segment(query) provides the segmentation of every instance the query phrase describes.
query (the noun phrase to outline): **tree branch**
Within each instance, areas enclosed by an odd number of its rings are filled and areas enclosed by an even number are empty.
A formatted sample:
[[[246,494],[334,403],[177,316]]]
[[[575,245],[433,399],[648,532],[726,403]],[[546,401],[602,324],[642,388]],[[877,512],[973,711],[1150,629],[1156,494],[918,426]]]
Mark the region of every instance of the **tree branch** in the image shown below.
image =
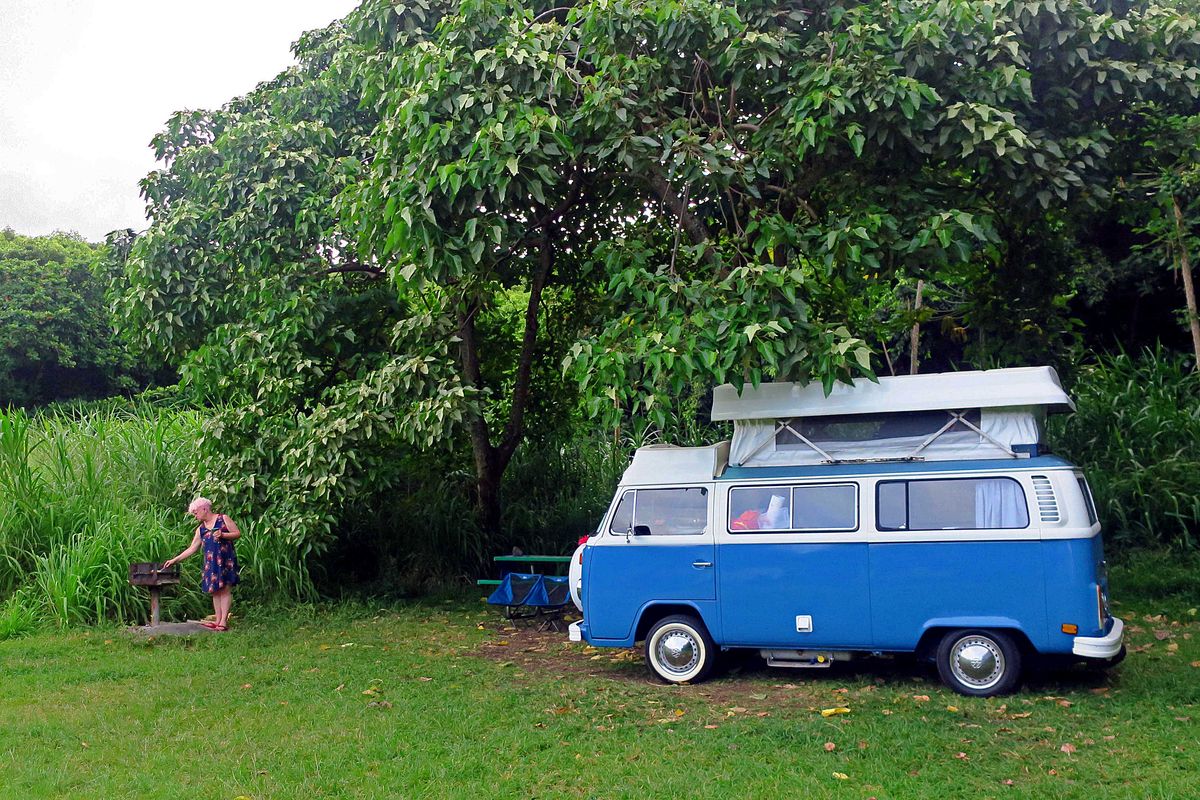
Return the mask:
[[[676,217],[684,230],[694,244],[704,246],[704,261],[711,265],[716,266],[720,263],[716,253],[710,243],[710,236],[705,224],[689,210],[686,201],[677,194],[666,178],[654,170],[647,179],[651,187],[661,200]]]

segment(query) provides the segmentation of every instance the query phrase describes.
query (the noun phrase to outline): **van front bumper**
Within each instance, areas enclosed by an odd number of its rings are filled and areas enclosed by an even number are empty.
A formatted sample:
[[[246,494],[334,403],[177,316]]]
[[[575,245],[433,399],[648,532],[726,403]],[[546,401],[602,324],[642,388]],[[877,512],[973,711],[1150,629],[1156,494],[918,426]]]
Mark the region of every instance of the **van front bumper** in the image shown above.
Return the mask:
[[[1101,637],[1074,637],[1072,653],[1077,656],[1096,659],[1109,659],[1117,656],[1122,649],[1124,624],[1122,620],[1114,617],[1112,627],[1108,633]]]

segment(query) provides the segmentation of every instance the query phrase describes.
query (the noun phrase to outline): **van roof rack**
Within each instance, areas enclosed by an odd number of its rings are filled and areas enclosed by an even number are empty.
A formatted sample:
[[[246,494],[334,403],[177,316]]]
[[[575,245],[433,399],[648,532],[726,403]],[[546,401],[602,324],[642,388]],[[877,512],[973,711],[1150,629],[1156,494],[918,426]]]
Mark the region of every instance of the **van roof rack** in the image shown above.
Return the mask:
[[[808,417],[987,408],[1039,406],[1052,413],[1074,411],[1075,407],[1052,366],[1029,367],[881,377],[875,382],[865,378],[855,379],[852,384],[836,383],[827,397],[820,382],[804,384],[788,382],[762,383],[757,386],[745,385],[740,392],[730,383],[714,389],[712,421]]]
[[[1052,367],[1030,367],[889,377],[836,384],[827,397],[820,384],[770,383],[743,387],[740,393],[729,383],[715,388],[711,419],[735,421],[729,461],[732,466],[866,463],[873,462],[1030,457],[1044,451],[1040,444],[1046,414],[1075,410]]]

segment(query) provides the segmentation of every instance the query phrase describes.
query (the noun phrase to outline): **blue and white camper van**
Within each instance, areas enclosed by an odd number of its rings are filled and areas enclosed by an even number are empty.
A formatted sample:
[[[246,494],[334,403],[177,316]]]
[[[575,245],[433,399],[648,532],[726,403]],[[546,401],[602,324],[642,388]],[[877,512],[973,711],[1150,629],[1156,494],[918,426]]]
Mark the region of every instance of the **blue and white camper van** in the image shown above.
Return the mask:
[[[1024,368],[894,377],[837,386],[827,398],[819,385],[772,383],[737,390],[724,385],[715,390],[712,419],[734,421],[733,440],[706,447],[651,446],[637,450],[601,523],[572,560],[571,590],[584,618],[571,626],[570,637],[596,646],[627,647],[644,640],[648,668],[673,684],[704,679],[720,649],[754,648],[774,667],[824,667],[857,654],[918,653],[934,657],[943,682],[964,695],[990,696],[1013,690],[1021,677],[1022,661],[1034,654],[1053,654],[1111,664],[1123,657],[1123,623],[1109,612],[1101,533],[1090,491],[1079,469],[1043,450],[1045,415],[1074,409],[1052,368]]]

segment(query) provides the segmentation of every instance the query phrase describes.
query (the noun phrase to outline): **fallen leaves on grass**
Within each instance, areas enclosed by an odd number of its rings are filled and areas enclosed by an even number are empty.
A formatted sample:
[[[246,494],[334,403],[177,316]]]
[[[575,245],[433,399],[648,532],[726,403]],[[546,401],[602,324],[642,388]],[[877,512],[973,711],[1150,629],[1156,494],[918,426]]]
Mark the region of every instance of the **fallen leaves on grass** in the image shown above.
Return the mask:
[[[919,702],[929,702],[931,698],[927,695],[913,695],[912,697],[914,701]]]
[[[827,718],[835,715],[850,714],[850,708],[842,706],[844,707],[838,707],[823,709],[819,712],[821,716]]]
[[[833,752],[836,748],[836,744],[833,742],[827,742],[823,745],[826,752]]]
[[[1065,743],[1060,747],[1060,751],[1067,754],[1072,754],[1076,752],[1076,747],[1069,743]]]
[[[839,772],[833,772],[832,775],[834,779],[841,780],[847,780],[850,778],[847,774]]]

